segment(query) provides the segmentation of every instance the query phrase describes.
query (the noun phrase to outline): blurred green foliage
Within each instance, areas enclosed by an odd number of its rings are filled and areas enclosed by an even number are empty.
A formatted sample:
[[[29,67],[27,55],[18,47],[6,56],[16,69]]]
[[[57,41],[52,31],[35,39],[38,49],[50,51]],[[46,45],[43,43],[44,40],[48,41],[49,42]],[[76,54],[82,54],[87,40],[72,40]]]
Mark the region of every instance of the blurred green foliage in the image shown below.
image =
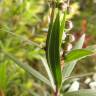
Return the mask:
[[[39,23],[43,20],[44,14],[45,16],[47,11],[46,11],[48,6],[46,6],[45,1],[41,0],[1,0],[0,3],[0,39],[3,43],[4,46],[6,50],[12,53],[17,56],[20,60],[27,63],[31,66],[35,67],[38,71],[40,65],[41,68],[39,61],[38,63],[38,55],[43,55],[44,53],[44,51],[40,48],[36,46],[39,46],[42,42],[43,41],[44,43],[45,37],[37,30],[41,30],[39,26],[41,25]],[[39,85],[38,84],[37,89],[35,89],[35,83],[31,76],[29,75],[22,69],[17,66],[0,51],[0,89],[4,90],[4,94],[6,94],[6,96],[28,96],[33,94],[34,93],[29,90],[37,90]],[[36,44],[30,41],[34,41],[38,42]],[[42,94],[41,92],[40,94]],[[7,77],[4,77],[5,76]]]

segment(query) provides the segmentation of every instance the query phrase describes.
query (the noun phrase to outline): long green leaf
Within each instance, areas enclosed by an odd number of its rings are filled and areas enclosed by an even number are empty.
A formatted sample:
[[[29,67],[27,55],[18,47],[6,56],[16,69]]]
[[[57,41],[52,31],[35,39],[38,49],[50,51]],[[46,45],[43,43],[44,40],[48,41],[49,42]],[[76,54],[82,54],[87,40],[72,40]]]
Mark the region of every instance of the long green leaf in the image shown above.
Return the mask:
[[[63,80],[64,82],[64,78],[70,76],[70,75],[72,72],[77,62],[77,60],[75,61],[70,62],[66,64],[65,65],[65,66],[63,70]],[[74,50],[77,49],[81,49],[83,45],[85,38],[85,34],[83,34],[77,42],[73,48]]]
[[[38,46],[36,47],[40,48],[42,47],[38,44],[32,41],[25,38],[24,36],[18,35],[14,32],[8,30],[4,30],[0,29],[0,31],[3,31],[12,35],[19,39],[19,40],[23,42],[24,41],[26,41],[26,43],[33,46]]]
[[[7,62],[4,62],[0,64],[0,89],[5,90],[7,86],[7,76],[6,72],[7,68]]]
[[[86,57],[94,54],[95,52],[96,54],[96,52],[93,51],[93,48],[92,50],[84,49],[75,49],[77,50],[73,50],[66,55],[65,58],[65,63],[75,61],[75,60],[79,60]]]
[[[61,71],[60,60],[59,45],[59,38],[60,24],[60,19],[59,12],[58,12],[53,26],[52,31],[50,35],[49,42],[48,43],[48,47],[47,52],[48,50],[47,54],[48,52],[48,63],[50,64],[52,72],[54,77],[55,83],[59,89],[60,85],[61,87],[62,77]]]
[[[53,7],[51,15],[51,20],[49,25],[47,38],[46,43],[46,55],[47,61],[49,65],[50,69],[51,68],[49,62],[49,57],[48,59],[49,55],[48,57],[49,53],[49,50],[48,52],[49,48],[50,39],[51,35],[53,26],[54,16],[55,9]]]
[[[6,56],[7,56],[12,60],[19,66],[25,70],[38,79],[42,81],[51,87],[50,81],[45,77],[42,75],[37,71],[31,67],[27,64],[22,63],[15,58],[12,54],[5,52],[4,52]]]
[[[3,42],[0,42],[0,46],[2,50],[3,53],[7,56],[19,66],[24,69],[24,70],[28,72],[32,75],[38,79],[42,81],[49,86],[52,87],[49,80],[37,71],[31,67],[27,64],[25,64],[21,62],[17,59],[15,58],[17,57],[15,57],[11,54],[5,51],[4,47],[2,43]]]
[[[55,89],[54,78],[53,77],[50,69],[45,58],[40,56],[40,58],[46,70],[51,84],[53,88],[54,91]]]
[[[92,90],[86,89],[87,90],[82,90],[73,92],[69,92],[62,95],[64,96],[96,96],[96,90]]]

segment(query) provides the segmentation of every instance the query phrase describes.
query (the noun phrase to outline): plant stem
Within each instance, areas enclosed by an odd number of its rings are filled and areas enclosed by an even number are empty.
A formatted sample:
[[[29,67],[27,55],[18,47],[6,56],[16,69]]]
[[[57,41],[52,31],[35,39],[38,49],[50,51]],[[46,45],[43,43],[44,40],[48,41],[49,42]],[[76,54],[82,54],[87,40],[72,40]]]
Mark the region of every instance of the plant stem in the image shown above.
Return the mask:
[[[54,96],[58,96],[58,91],[54,93]]]
[[[74,76],[69,77],[65,77],[65,80],[70,79],[76,78],[80,78],[93,75],[95,74],[95,72],[91,72],[91,73],[82,74]]]
[[[70,0],[67,1],[67,2],[69,8]]]
[[[6,30],[1,30],[0,28],[0,31],[4,31],[14,36],[15,36],[23,42],[26,42],[28,44],[33,46],[33,45],[39,48],[42,48],[40,45],[32,41],[27,39],[23,36],[18,35],[14,32],[13,32]]]
[[[57,87],[55,93],[54,91],[54,96],[59,96],[59,91]]]

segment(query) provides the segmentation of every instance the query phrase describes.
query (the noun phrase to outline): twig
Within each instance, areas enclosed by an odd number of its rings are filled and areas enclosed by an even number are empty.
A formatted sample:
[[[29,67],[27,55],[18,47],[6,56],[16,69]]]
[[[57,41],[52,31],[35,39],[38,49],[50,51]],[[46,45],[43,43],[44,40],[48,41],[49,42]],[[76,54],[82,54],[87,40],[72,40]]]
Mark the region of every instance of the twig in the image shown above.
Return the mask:
[[[42,48],[40,45],[32,41],[27,39],[22,36],[18,35],[13,32],[5,30],[1,30],[0,28],[0,31],[4,31],[11,34],[12,35],[17,37],[22,41],[26,41],[28,44],[36,46],[40,48]]]
[[[50,21],[52,22],[54,18],[54,12],[55,14],[54,10],[55,12],[55,6],[52,6],[51,16],[50,17]],[[51,1],[54,2],[54,0]]]
[[[69,0],[67,2],[69,8],[70,2],[72,0]]]
[[[95,74],[95,72],[91,72],[91,73],[82,74],[74,76],[66,77],[65,76],[65,80],[76,78],[80,78],[93,75]]]

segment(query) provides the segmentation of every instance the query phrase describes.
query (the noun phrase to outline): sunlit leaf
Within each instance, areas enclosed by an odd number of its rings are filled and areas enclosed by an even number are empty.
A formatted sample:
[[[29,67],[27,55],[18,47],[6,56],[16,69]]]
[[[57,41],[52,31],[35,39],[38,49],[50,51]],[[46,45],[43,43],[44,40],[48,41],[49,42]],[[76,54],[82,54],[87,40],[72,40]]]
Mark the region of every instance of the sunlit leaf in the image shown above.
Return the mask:
[[[66,55],[64,61],[65,59],[66,64],[67,62],[71,62],[75,60],[79,60],[86,57],[94,54],[94,51],[93,50],[83,49],[75,49],[77,50],[73,50]]]

